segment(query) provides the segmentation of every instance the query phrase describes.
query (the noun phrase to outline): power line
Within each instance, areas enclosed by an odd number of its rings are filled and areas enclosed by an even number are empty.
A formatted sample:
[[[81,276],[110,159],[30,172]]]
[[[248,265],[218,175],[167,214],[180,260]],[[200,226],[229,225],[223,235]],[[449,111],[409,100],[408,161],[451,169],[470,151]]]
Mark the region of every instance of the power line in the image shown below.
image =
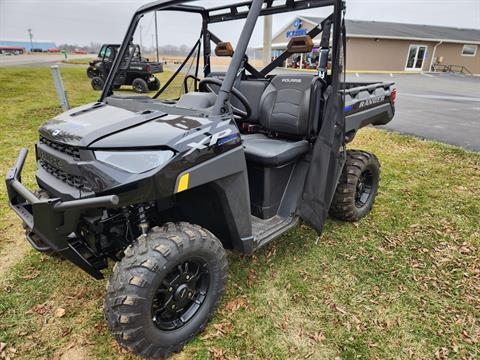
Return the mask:
[[[29,34],[30,44],[30,52],[34,51],[33,50],[33,36],[32,29],[30,28],[28,29],[27,30]]]
[[[155,29],[156,47],[156,52],[157,62],[159,62],[159,51],[158,36],[158,32],[157,15],[157,11],[154,12],[155,18]]]

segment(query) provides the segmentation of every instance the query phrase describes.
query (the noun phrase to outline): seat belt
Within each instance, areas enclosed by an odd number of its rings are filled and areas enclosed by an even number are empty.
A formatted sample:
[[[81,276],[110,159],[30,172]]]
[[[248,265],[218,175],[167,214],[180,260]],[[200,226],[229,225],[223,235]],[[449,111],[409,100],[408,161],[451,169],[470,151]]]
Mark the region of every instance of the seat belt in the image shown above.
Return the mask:
[[[242,67],[252,74],[255,78],[264,78],[264,76],[257,70],[251,65],[247,62],[244,61],[243,65]],[[223,41],[219,38],[214,34],[210,31],[208,31],[210,38],[210,40],[217,44]]]
[[[325,79],[328,69],[328,59],[330,51],[330,43],[331,27],[332,23],[331,20],[327,20],[324,25],[324,29],[322,33],[322,36],[320,44],[319,56],[318,75],[321,79]]]
[[[263,69],[260,72],[263,78],[268,74],[274,69],[279,66],[287,59],[292,55],[287,48],[287,50],[281,54],[273,61]],[[326,18],[319,24],[314,28],[306,35],[310,36],[313,39],[319,35],[324,29],[326,23],[332,21],[333,14]],[[328,35],[329,40],[330,35]],[[328,54],[327,59],[328,61]],[[328,48],[328,43],[327,46]]]

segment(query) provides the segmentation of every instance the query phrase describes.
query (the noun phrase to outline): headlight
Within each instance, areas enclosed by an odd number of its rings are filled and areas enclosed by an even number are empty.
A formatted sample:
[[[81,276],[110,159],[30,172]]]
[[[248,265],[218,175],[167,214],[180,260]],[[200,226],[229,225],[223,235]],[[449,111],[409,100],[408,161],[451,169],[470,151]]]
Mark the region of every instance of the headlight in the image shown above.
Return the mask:
[[[145,172],[160,166],[172,158],[174,154],[172,151],[167,150],[165,151],[95,151],[95,157],[99,161],[113,166],[128,172],[137,174]]]

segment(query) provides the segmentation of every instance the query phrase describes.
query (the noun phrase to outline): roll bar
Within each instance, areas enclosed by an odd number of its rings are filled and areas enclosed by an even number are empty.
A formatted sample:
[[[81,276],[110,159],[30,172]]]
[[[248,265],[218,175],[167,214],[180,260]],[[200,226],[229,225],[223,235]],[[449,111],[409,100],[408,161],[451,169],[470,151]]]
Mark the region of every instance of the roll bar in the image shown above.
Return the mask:
[[[205,72],[210,71],[210,63],[209,59],[211,52],[210,46],[211,34],[208,29],[208,24],[247,18],[225,79],[212,114],[218,116],[228,110],[228,97],[234,83],[235,77],[240,67],[258,17],[280,13],[330,6],[334,6],[334,22],[335,32],[339,31],[341,25],[335,22],[342,20],[342,12],[345,8],[345,0],[253,0],[219,6],[207,9],[200,6],[186,5],[196,0],[159,0],[140,7],[136,12],[131,21],[128,29],[106,81],[99,101],[103,102],[106,97],[112,95],[112,86],[116,75],[139,22],[145,13],[152,11],[166,10],[173,11],[180,11],[200,14],[203,18],[202,26],[205,66]],[[260,72],[265,76],[266,70],[270,70],[271,66],[268,66]],[[338,45],[335,41],[339,38],[334,35],[334,48]],[[334,50],[334,61],[338,59]]]
[[[251,37],[262,8],[263,0],[253,0],[251,3],[247,18],[243,28],[234,54],[232,58],[231,63],[226,74],[218,94],[217,99],[211,114],[213,117],[217,116],[221,116],[229,111],[228,106],[229,106],[228,102],[230,93],[233,87],[237,73],[243,60]]]

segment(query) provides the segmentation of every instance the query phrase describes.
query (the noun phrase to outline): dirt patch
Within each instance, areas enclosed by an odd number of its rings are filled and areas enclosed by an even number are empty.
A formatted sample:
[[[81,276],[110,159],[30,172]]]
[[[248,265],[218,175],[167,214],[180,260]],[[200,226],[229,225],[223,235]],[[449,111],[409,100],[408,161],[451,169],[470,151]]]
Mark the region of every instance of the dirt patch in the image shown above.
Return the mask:
[[[82,360],[91,359],[90,353],[88,349],[85,347],[80,346],[76,346],[69,349],[62,354],[58,359],[61,360]]]
[[[2,260],[0,263],[0,278],[15,264],[22,259],[29,249],[29,246],[23,234],[23,230],[20,225],[15,224],[15,225],[10,226],[0,233],[1,242],[0,251],[0,257]]]
[[[322,326],[313,318],[302,312],[302,303],[290,298],[288,289],[276,287],[273,284],[267,283],[262,291],[266,298],[276,300],[270,304],[269,311],[274,319],[275,325],[278,330],[277,340],[281,344],[286,347],[288,352],[297,354],[305,358],[319,358],[324,359],[335,358],[336,351],[324,343],[325,337],[322,332]]]

